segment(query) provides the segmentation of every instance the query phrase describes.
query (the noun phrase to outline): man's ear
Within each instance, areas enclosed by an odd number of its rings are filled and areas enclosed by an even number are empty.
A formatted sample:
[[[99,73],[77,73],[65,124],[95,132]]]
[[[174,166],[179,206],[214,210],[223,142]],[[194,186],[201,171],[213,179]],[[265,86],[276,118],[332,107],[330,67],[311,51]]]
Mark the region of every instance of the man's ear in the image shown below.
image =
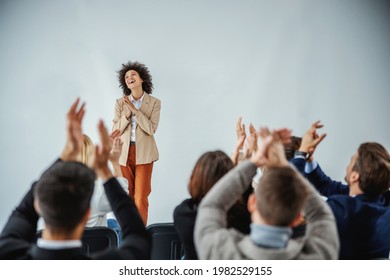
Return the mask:
[[[356,171],[352,171],[350,175],[349,182],[349,184],[355,183],[359,181],[360,174]]]
[[[256,197],[254,193],[253,193],[248,197],[247,208],[248,210],[251,215],[256,209],[257,211],[256,206]]]
[[[33,202],[34,208],[35,210],[38,215],[41,216],[41,213],[38,201],[37,199],[34,199],[34,204]]]
[[[291,223],[290,225],[291,227],[295,227],[303,223],[304,222],[304,218],[302,214],[303,213],[299,213],[296,217]]]
[[[83,221],[84,225],[86,224],[90,216],[91,210],[91,208],[88,208],[85,214],[82,223]]]

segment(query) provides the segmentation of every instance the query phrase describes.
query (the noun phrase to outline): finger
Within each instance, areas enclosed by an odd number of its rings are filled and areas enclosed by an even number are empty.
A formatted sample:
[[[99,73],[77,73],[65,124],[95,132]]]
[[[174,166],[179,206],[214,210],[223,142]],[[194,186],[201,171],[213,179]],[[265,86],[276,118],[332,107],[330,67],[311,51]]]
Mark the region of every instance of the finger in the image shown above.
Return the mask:
[[[84,102],[78,111],[77,113],[76,111],[76,118],[78,122],[81,122],[84,116],[85,112],[85,102]]]
[[[249,129],[250,133],[255,133],[256,131],[252,123],[250,123]]]
[[[325,133],[321,135],[316,139],[314,141],[314,145],[316,146],[326,137],[326,133]]]
[[[258,133],[261,138],[264,138],[270,135],[271,134],[269,128],[267,127],[260,127],[259,133]]]
[[[241,134],[245,134],[244,135],[246,134],[245,125],[246,124],[242,124],[242,129]]]
[[[100,156],[100,151],[99,146],[97,143],[95,146],[95,154],[97,157]]]
[[[237,121],[236,124],[236,129],[238,130],[242,129],[241,128],[242,117],[240,116]]]
[[[323,123],[322,125],[320,120],[317,121],[312,124],[312,128],[322,128],[323,127]]]
[[[77,106],[78,106],[80,101],[80,97],[77,97],[76,99],[70,107],[69,112],[68,110],[68,115],[71,111],[72,112],[76,111]]]
[[[290,143],[292,134],[292,132],[291,130],[286,128],[281,128],[283,129],[277,129],[276,132],[278,136],[280,141],[283,143]]]
[[[111,134],[111,138],[115,139],[116,138],[119,136],[120,136],[120,132],[117,128],[117,130],[114,130]]]
[[[110,137],[106,128],[102,120],[100,120],[98,126],[99,133],[101,141],[102,147],[103,150],[107,152],[107,151],[111,150],[110,145]]]

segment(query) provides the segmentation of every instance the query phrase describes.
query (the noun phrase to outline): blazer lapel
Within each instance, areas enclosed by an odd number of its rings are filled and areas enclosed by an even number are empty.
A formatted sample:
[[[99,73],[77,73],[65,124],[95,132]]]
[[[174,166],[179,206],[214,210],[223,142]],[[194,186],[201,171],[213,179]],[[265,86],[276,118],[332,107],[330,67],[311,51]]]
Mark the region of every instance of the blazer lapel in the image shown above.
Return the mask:
[[[149,94],[145,93],[143,94],[145,95],[142,101],[142,103],[140,109],[141,112],[144,113],[148,111],[150,106],[150,98]]]

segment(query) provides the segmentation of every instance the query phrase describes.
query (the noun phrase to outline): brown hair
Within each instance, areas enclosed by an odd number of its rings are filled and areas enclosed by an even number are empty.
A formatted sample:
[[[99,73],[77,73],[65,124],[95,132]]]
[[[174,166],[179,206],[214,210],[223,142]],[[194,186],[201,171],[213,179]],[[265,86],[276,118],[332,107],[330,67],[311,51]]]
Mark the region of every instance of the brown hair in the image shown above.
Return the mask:
[[[356,161],[352,170],[359,173],[359,186],[362,191],[367,195],[374,197],[378,196],[386,191],[390,189],[390,158],[389,154],[385,148],[378,143],[371,142],[367,142],[360,145],[357,152],[357,156]]]
[[[256,199],[256,205],[263,219],[269,224],[277,226],[290,226],[290,225],[302,210],[308,194],[308,187],[302,176],[290,167],[271,167],[266,170],[261,178],[258,186],[255,191]]]
[[[292,140],[288,143],[286,143],[285,142],[284,147],[286,158],[288,160],[290,160],[294,158],[295,151],[299,150],[301,143],[302,139],[301,137],[291,136],[290,140]]]
[[[198,160],[195,165],[190,179],[189,186],[189,191],[192,199],[198,204],[201,200],[216,182],[222,177],[230,170],[233,168],[233,163],[229,157],[224,152],[217,150],[218,151],[207,152],[202,155]]]
[[[117,72],[118,74],[119,87],[122,88],[124,94],[128,96],[131,94],[131,90],[127,87],[125,80],[125,76],[128,71],[133,70],[137,72],[142,80],[142,90],[149,94],[152,94],[153,88],[152,77],[147,67],[143,64],[139,62],[135,61],[134,62],[130,61],[128,63],[124,64],[122,64],[122,68]]]

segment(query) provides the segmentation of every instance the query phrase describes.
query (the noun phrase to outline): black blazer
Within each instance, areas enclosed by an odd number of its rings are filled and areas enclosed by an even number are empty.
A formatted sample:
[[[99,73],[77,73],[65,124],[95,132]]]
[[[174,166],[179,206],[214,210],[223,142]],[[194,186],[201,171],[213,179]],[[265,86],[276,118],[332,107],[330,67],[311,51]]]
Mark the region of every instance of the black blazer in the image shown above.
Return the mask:
[[[121,227],[123,235],[123,240],[120,248],[115,248],[92,254],[88,256],[83,253],[81,248],[50,250],[39,248],[34,242],[37,226],[37,222],[39,217],[33,206],[34,199],[33,195],[34,183],[22,201],[12,213],[0,236],[0,259],[58,259],[62,260],[71,259],[99,259],[104,260],[113,259],[150,259],[151,241],[134,203],[123,190],[118,182],[115,178],[110,178],[104,185],[105,191],[114,213]]]

